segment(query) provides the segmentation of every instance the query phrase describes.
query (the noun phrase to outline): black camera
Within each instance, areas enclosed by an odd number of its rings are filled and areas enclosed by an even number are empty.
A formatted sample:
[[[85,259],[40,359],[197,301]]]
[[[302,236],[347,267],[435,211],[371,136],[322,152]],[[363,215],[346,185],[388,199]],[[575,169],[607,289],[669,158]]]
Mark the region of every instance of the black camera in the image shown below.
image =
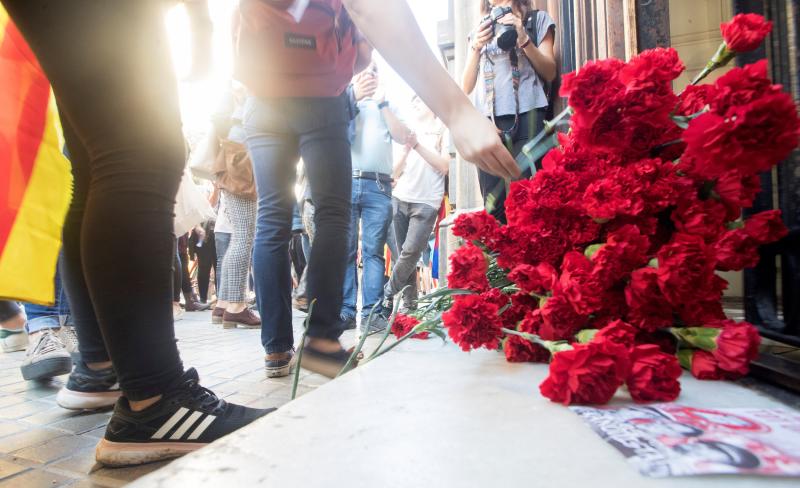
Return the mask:
[[[518,37],[517,31],[513,25],[499,24],[498,20],[507,14],[512,13],[512,8],[508,6],[498,6],[493,8],[487,16],[483,18],[481,24],[490,23],[491,24],[498,48],[504,51],[509,51],[515,47],[517,43]]]

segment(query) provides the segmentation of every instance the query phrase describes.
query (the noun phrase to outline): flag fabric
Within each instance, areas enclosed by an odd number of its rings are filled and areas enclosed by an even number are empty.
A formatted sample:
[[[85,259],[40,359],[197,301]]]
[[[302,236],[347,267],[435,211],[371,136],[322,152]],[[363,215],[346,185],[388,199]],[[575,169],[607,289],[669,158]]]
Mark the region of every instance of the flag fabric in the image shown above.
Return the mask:
[[[71,200],[72,184],[70,164],[61,151],[63,141],[54,96],[42,69],[19,31],[10,19],[6,11],[0,5],[0,297],[41,304],[52,304],[54,300],[54,279],[64,220]]]

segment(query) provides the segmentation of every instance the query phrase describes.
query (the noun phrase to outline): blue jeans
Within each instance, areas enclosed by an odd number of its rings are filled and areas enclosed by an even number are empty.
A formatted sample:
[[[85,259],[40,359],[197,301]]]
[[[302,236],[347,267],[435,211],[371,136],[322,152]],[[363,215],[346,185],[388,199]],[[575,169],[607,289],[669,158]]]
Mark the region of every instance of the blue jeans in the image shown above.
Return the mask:
[[[55,302],[53,306],[48,306],[33,304],[24,304],[25,311],[27,316],[26,331],[30,334],[46,329],[50,329],[59,328],[64,325],[72,325],[70,317],[70,309],[66,294],[63,288],[58,270],[55,277]]]
[[[389,228],[392,221],[392,208],[391,185],[370,179],[354,178],[352,188],[350,237],[347,266],[344,287],[344,299],[341,314],[342,318],[351,318],[356,316],[358,287],[357,270],[357,253],[359,237],[359,222],[361,231],[361,248],[363,268],[362,279],[362,316],[368,316],[375,304],[380,302],[383,296],[385,268],[384,248]]]
[[[315,219],[316,233],[308,262],[308,301],[315,301],[308,331],[309,337],[336,340],[342,333],[340,315],[347,249],[350,219],[351,173],[350,146],[347,135],[348,117],[346,96],[327,98],[288,98],[267,100],[249,97],[244,106],[243,123],[247,136],[246,142],[253,164],[258,196],[258,209],[253,261],[258,308],[262,318],[262,343],[267,353],[289,351],[294,345],[292,324],[290,259],[288,249],[291,233],[295,196],[293,190],[296,177],[296,162],[302,157],[316,210]]]

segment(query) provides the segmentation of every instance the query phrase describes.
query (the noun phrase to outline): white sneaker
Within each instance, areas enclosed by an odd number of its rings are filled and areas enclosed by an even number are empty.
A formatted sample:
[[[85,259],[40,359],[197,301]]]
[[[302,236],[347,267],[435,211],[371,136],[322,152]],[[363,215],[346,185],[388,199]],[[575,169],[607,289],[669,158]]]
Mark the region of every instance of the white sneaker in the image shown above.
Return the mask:
[[[7,353],[25,350],[28,344],[27,336],[23,328],[17,329],[8,329],[0,327],[0,346],[3,352]]]
[[[25,380],[40,380],[70,373],[72,369],[72,359],[64,344],[58,336],[56,331],[49,328],[30,334],[26,356],[20,367],[22,375]]]
[[[56,333],[58,337],[64,345],[66,349],[70,354],[73,360],[77,360],[80,356],[79,351],[78,338],[74,327],[72,326],[63,325]]]

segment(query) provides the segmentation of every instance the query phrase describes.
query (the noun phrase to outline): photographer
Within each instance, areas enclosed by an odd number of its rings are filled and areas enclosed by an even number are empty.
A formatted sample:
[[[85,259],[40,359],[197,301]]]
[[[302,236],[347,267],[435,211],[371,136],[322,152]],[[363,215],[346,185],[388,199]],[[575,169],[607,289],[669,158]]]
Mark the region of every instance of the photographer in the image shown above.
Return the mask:
[[[469,50],[461,87],[468,95],[473,94],[473,102],[485,115],[493,120],[501,137],[507,146],[511,146],[513,155],[517,155],[526,142],[542,130],[548,102],[543,83],[553,81],[557,73],[553,47],[555,24],[552,18],[544,11],[532,9],[528,0],[481,0],[480,5],[481,20],[469,39]],[[501,179],[479,169],[479,182],[484,201]],[[505,223],[504,191],[497,200],[493,215]]]

